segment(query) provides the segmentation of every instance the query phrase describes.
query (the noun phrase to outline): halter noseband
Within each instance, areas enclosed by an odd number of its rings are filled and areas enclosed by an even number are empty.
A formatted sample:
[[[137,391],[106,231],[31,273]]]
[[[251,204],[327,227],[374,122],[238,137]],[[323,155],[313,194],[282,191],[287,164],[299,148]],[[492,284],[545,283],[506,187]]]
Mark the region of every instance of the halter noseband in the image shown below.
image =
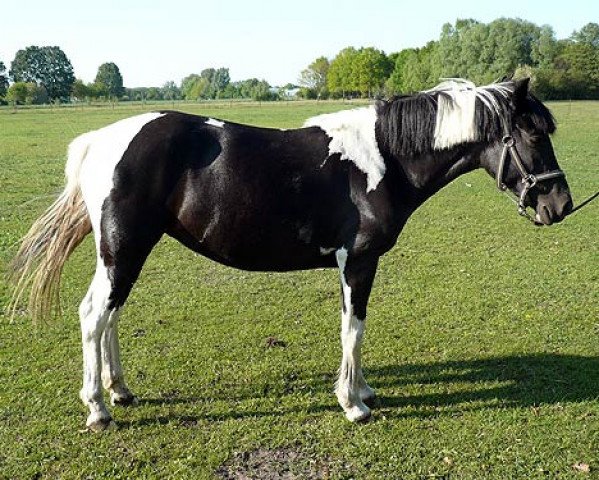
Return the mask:
[[[562,170],[558,169],[538,174],[529,173],[523,163],[516,146],[516,140],[509,132],[502,138],[503,148],[496,175],[497,186],[499,190],[507,193],[507,186],[503,183],[504,169],[508,153],[508,151],[521,177],[521,181],[524,185],[522,191],[516,201],[518,208],[518,213],[523,216],[536,223],[534,219],[527,213],[525,204],[526,198],[530,190],[536,186],[540,182],[556,178],[565,177],[565,173]]]

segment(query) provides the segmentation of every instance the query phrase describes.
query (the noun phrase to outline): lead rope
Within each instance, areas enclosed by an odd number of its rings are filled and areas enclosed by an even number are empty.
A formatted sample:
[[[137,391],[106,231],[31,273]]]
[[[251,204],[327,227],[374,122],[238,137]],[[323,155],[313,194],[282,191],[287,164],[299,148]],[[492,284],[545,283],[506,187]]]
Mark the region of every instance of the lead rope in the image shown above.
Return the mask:
[[[582,208],[588,204],[593,200],[599,196],[599,191],[596,192],[596,193],[592,195],[584,201],[574,208],[573,207],[572,211],[568,214],[571,215]]]

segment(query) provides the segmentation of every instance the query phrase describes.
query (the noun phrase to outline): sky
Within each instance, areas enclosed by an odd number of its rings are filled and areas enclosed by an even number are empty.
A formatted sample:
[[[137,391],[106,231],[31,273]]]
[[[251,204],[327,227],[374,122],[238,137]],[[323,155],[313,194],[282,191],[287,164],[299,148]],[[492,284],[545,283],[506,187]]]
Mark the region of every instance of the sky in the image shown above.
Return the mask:
[[[87,6],[80,0],[29,0],[25,4],[4,0],[0,4],[0,59],[8,68],[17,51],[31,45],[61,47],[73,65],[76,77],[88,82],[93,81],[99,65],[107,61],[118,64],[126,87],[159,86],[171,80],[179,84],[183,77],[210,67],[228,67],[233,81],[254,77],[265,79],[273,86],[297,82],[300,72],[316,58],[322,55],[332,58],[346,46],[379,48],[388,53],[411,47],[419,47],[439,37],[442,25],[460,18],[473,18],[486,23],[500,17],[522,18],[538,25],[548,24],[554,28],[557,38],[565,38],[589,22],[599,22],[599,0],[571,0],[567,2],[548,0],[455,1],[443,0],[406,1],[398,0],[301,0],[297,2],[234,0],[143,0],[104,0]]]

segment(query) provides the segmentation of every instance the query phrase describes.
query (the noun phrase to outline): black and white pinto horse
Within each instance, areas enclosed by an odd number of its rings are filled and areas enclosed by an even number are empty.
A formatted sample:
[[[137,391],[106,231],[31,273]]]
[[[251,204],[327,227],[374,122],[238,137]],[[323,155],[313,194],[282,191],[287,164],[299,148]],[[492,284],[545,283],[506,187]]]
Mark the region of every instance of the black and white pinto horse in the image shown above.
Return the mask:
[[[420,94],[379,101],[376,105],[317,116],[307,121],[304,128],[288,130],[260,128],[171,111],[140,114],[78,137],[71,143],[66,168],[67,185],[59,198],[32,227],[12,265],[18,284],[16,296],[28,293],[33,316],[41,317],[51,313],[58,290],[63,263],[85,235],[93,231],[97,252],[97,269],[79,310],[82,334],[84,375],[80,397],[90,411],[86,426],[97,432],[113,424],[102,395],[102,384],[109,393],[112,404],[130,405],[138,403],[125,382],[119,356],[117,324],[120,313],[149,253],[165,232],[194,251],[223,264],[241,269],[260,271],[285,271],[330,267],[339,268],[342,294],[342,359],[335,393],[349,421],[367,420],[375,394],[363,377],[360,354],[368,301],[379,257],[392,248],[410,215],[432,195],[460,175],[481,167],[519,197],[522,209],[533,208],[535,223],[548,225],[561,220],[572,210],[572,201],[564,175],[558,166],[549,136],[556,126],[548,109],[528,91],[528,81],[508,81],[480,87],[461,80],[451,80]]]

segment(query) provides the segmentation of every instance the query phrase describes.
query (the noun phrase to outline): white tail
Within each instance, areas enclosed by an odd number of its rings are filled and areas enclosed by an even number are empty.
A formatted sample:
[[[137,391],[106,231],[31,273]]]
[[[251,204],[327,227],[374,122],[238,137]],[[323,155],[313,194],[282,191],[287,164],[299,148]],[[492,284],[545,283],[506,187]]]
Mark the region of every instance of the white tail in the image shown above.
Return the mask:
[[[10,275],[16,285],[9,309],[13,317],[19,303],[29,291],[28,308],[34,320],[51,318],[54,308],[60,314],[59,292],[61,276],[64,265],[69,256],[91,230],[91,222],[81,192],[79,178],[80,169],[89,147],[94,131],[75,139],[69,146],[67,163],[65,167],[66,185],[63,191],[56,200],[32,226],[24,238],[18,252],[12,262]]]

